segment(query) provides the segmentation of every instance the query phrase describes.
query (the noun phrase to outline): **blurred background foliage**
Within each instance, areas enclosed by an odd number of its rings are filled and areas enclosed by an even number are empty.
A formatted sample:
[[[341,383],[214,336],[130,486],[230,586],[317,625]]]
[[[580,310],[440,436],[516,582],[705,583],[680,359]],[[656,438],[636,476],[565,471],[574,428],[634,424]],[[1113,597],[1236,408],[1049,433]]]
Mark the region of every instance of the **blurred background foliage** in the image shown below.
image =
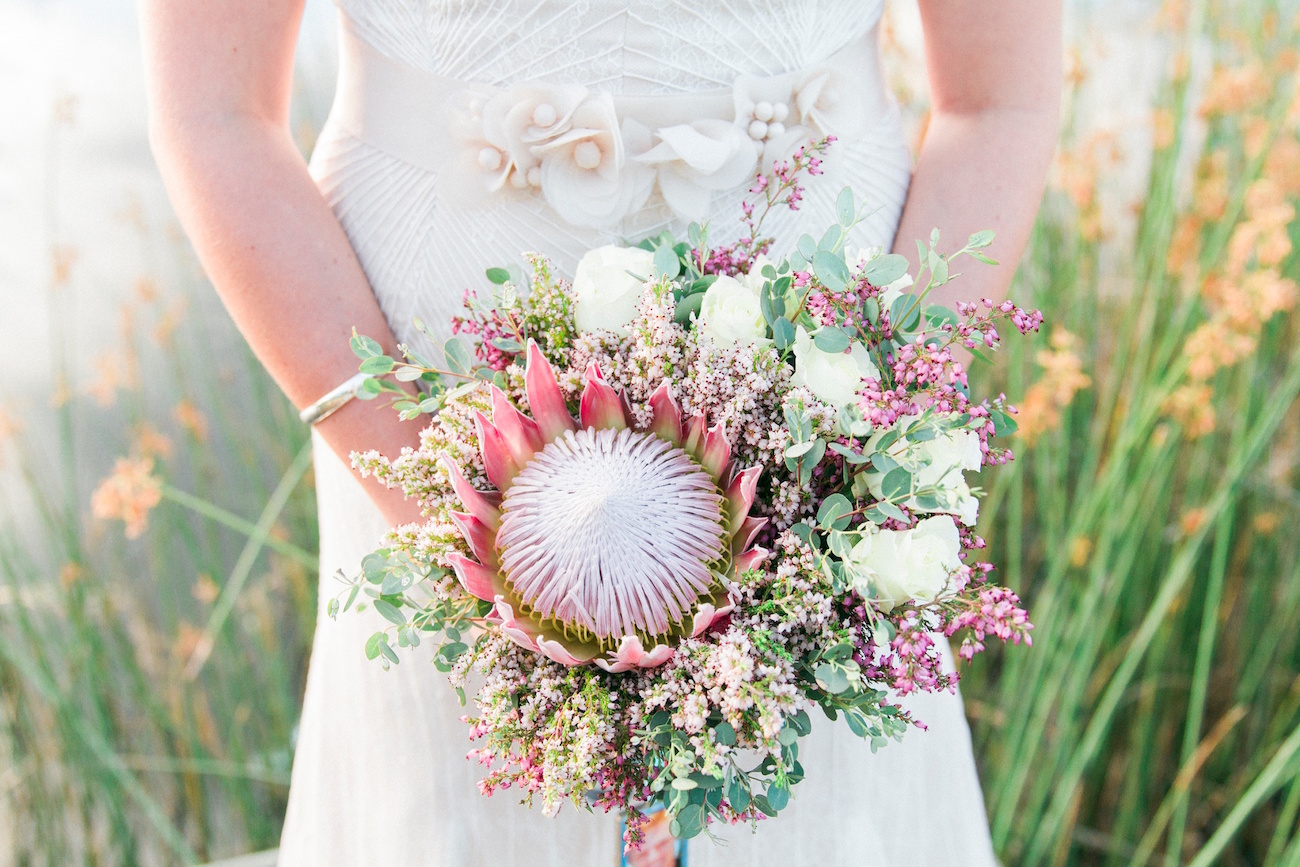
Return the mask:
[[[982,656],[962,674],[996,845],[1006,865],[1300,865],[1300,411],[1300,349],[1295,308],[1300,267],[1300,17],[1294,3],[1170,0],[1162,4],[1072,4],[1064,131],[1048,194],[1013,292],[1046,313],[1048,326],[1035,340],[1010,340],[995,364],[972,374],[1020,406],[1016,462],[986,474],[982,526],[1004,579],[1029,601],[1036,644]],[[5,383],[0,404],[0,830],[0,865],[188,863],[276,845],[316,607],[315,515],[305,429],[244,347],[173,227],[128,204],[121,215],[145,267],[101,332],[116,330],[110,350],[93,358],[61,323],[76,300],[77,239],[49,231],[47,282],[13,298],[48,306],[50,401]],[[908,4],[895,3],[885,34],[891,73],[918,142],[925,126],[924,86]],[[46,173],[57,177],[61,143],[77,125],[77,102],[60,98],[48,116]],[[296,120],[307,151],[329,95],[308,70]],[[44,220],[57,225],[58,205],[51,197]]]

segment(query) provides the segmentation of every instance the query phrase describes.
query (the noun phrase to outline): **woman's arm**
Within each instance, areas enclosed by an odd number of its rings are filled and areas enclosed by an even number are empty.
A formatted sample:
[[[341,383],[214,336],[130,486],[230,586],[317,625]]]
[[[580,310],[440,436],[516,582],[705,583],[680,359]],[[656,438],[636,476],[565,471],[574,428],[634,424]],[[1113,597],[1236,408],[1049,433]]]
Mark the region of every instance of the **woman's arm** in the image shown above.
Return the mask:
[[[377,339],[391,355],[396,343],[346,236],[312,180],[289,132],[288,119],[293,53],[304,0],[140,0],[150,107],[150,140],[174,206],[222,300],[260,361],[295,405],[304,407],[357,371],[357,360],[347,345],[352,328]],[[350,451],[375,448],[391,456],[418,442],[418,424],[398,422],[396,413],[354,400],[317,427],[333,450],[346,461]],[[392,524],[418,519],[418,507],[369,478],[363,484]]]
[[[1061,0],[919,0],[933,109],[895,242],[895,250],[917,263],[916,239],[927,240],[934,226],[940,228],[942,253],[958,249],[974,231],[993,228],[997,237],[987,253],[1002,264],[997,269],[963,262],[961,280],[936,291],[936,300],[948,304],[957,299],[1004,298],[1032,228],[1058,134],[1062,57]]]

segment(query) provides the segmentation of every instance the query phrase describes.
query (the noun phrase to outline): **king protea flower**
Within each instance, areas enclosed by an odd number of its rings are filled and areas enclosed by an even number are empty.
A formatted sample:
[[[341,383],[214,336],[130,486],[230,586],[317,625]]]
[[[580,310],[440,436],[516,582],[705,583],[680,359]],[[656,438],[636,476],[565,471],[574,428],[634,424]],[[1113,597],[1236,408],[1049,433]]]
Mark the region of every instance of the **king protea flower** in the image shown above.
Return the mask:
[[[644,429],[633,428],[627,400],[605,381],[594,363],[587,368],[577,421],[569,412],[551,366],[535,343],[530,342],[524,382],[532,418],[520,412],[500,389],[492,386],[492,420],[478,413],[477,432],[486,473],[496,491],[482,492],[472,487],[452,460],[443,458],[466,513],[452,513],[477,560],[455,553],[450,558],[458,579],[470,594],[494,604],[489,619],[514,641],[567,666],[593,662],[610,673],[664,664],[681,638],[700,635],[733,608],[723,580],[752,568],[768,554],[750,544],[766,520],[749,516],[761,469],[734,467],[722,424],[709,429],[703,414],[684,417],[666,382],[650,397],[651,421]]]

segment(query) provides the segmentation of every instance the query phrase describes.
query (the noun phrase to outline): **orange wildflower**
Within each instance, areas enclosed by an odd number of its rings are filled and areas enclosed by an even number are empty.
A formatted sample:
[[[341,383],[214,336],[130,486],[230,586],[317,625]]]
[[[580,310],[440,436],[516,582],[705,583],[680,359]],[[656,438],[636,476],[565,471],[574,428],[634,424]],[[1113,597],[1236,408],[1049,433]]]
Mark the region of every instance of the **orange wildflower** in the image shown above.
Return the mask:
[[[86,388],[86,392],[91,395],[100,406],[108,407],[113,404],[118,390],[129,387],[131,383],[131,370],[128,361],[119,354],[107,352],[96,357],[93,366],[96,372],[96,377]]]
[[[1179,524],[1184,535],[1191,535],[1201,528],[1204,524],[1208,517],[1206,510],[1198,507],[1188,510],[1181,518]]]
[[[196,600],[204,604],[210,605],[216,600],[220,593],[220,588],[210,575],[200,573],[192,589],[192,594]]]
[[[1229,114],[1238,115],[1258,107],[1268,100],[1272,92],[1271,80],[1262,62],[1256,57],[1252,56],[1240,66],[1230,68],[1220,67],[1215,70],[1210,81],[1200,107],[1200,113],[1206,117]]]
[[[1291,197],[1300,196],[1300,137],[1285,132],[1275,138],[1264,165],[1264,175],[1272,181],[1283,195]]]
[[[1216,423],[1216,416],[1212,401],[1213,389],[1205,383],[1197,382],[1181,386],[1173,391],[1165,400],[1162,406],[1162,410],[1181,425],[1187,436],[1193,439],[1208,435],[1214,431]]]
[[[1036,362],[1044,371],[1042,377],[1028,388],[1018,407],[1018,434],[1031,444],[1044,433],[1059,427],[1061,410],[1070,404],[1079,390],[1086,388],[1091,384],[1091,378],[1082,371],[1082,361],[1075,350],[1078,340],[1072,333],[1057,327],[1050,337],[1050,349],[1041,351],[1036,355]]]
[[[152,475],[153,461],[147,458],[124,458],[117,459],[113,472],[102,481],[91,497],[92,515],[99,520],[121,520],[126,523],[125,534],[128,539],[138,538],[147,528],[148,514],[161,500],[161,481]]]
[[[1233,365],[1253,352],[1256,344],[1253,336],[1234,331],[1221,319],[1214,319],[1198,326],[1187,338],[1183,350],[1189,360],[1188,377],[1195,381],[1206,381],[1219,369]]]
[[[202,441],[206,439],[208,434],[208,423],[203,413],[188,400],[183,400],[175,406],[173,413],[175,420],[197,440]]]
[[[147,424],[141,424],[137,429],[135,438],[134,451],[146,458],[153,459],[166,459],[170,457],[173,448],[170,439],[166,436]]]

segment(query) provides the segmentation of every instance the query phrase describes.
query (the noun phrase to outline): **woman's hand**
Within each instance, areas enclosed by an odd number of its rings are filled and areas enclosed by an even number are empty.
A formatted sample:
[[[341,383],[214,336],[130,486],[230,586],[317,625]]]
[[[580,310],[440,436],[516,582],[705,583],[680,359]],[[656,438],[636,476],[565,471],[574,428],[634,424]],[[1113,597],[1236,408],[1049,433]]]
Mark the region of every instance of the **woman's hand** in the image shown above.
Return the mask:
[[[932,105],[931,115],[894,246],[917,266],[916,240],[928,241],[932,228],[941,229],[943,253],[960,248],[973,232],[991,228],[997,233],[993,246],[984,251],[1001,263],[1001,268],[965,267],[960,281],[936,291],[935,301],[950,305],[955,298],[1004,298],[1033,226],[1058,134],[1062,63],[1061,0],[999,0],[977,3],[970,0],[920,0]]]
[[[356,372],[357,362],[347,345],[353,328],[379,341],[387,354],[396,354],[394,338],[344,232],[313,181],[289,131],[288,114],[294,49],[303,0],[140,0],[150,112],[150,141],[176,211],[219,295],[260,361],[295,405],[305,407]],[[376,449],[390,456],[417,442],[418,422],[400,423],[393,411],[372,412],[374,405],[355,401],[318,426],[321,434],[346,463],[350,451]],[[362,483],[391,522],[415,520],[419,511],[371,478]]]

